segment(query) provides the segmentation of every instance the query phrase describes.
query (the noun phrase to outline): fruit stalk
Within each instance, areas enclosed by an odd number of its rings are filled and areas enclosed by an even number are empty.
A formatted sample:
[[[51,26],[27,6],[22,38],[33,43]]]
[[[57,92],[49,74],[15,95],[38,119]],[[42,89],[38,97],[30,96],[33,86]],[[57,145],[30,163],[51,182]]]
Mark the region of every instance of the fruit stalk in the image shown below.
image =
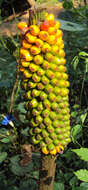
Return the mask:
[[[41,162],[39,174],[39,186],[38,190],[53,190],[54,179],[55,175],[56,163],[56,158],[57,156],[46,155],[42,154],[41,157]]]

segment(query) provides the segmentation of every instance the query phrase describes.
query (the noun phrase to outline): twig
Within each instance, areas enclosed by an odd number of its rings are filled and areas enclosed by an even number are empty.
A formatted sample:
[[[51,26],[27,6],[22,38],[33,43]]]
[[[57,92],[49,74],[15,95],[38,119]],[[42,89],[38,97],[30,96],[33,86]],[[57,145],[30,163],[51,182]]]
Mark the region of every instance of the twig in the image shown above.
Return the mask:
[[[18,84],[19,78],[19,73],[17,68],[16,79],[15,84],[14,84],[11,96],[10,106],[9,111],[9,113],[12,113],[12,109],[14,104],[14,97],[16,89]]]

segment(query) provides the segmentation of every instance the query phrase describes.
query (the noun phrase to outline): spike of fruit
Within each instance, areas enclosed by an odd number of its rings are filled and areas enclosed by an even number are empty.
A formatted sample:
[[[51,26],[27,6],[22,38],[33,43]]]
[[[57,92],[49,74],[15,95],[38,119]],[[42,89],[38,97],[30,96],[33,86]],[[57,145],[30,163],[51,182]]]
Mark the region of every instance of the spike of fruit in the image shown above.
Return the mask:
[[[21,34],[22,41],[20,51],[20,60],[19,71],[21,71],[22,79],[22,85],[24,86],[26,102],[25,104],[25,108],[27,111],[26,117],[29,121],[30,133],[31,139],[33,144],[40,146],[42,153],[45,154],[56,155],[57,153],[61,154],[66,146],[70,141],[70,122],[69,99],[69,91],[68,86],[69,88],[68,76],[66,73],[66,68],[65,64],[66,64],[64,48],[64,42],[62,38],[63,34],[61,30],[59,21],[55,21],[53,14],[49,14],[47,13],[43,22],[37,24],[33,22],[33,24],[28,27],[28,25],[24,26],[20,25],[19,28],[20,30],[22,26]],[[23,35],[22,34],[24,30]]]

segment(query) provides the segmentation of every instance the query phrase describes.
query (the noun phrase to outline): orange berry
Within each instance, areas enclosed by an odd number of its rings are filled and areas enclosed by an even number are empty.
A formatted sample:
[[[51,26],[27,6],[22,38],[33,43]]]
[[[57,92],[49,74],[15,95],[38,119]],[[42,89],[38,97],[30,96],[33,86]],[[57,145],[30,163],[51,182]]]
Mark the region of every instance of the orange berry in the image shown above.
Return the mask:
[[[38,26],[36,25],[31,25],[29,28],[30,32],[33,36],[37,36],[39,34],[40,30]]]
[[[46,154],[46,156],[49,152],[46,147],[43,147],[42,150],[43,154]]]
[[[42,22],[41,26],[40,24],[40,29],[44,31],[48,31],[49,26],[49,22],[45,20],[46,21]]]
[[[30,43],[35,43],[36,39],[36,36],[34,36],[29,33],[28,32],[25,36],[26,40]]]
[[[17,26],[20,31],[22,28],[28,27],[28,24],[25,22],[19,22]]]
[[[39,36],[41,40],[46,41],[48,40],[49,36],[48,32],[44,31],[40,31]]]
[[[28,29],[28,24],[25,22],[20,22],[20,24],[19,22],[17,26],[19,30],[23,33],[27,32],[29,28]]]
[[[24,72],[24,68],[21,66],[20,65],[19,70],[20,72]]]
[[[25,48],[20,48],[20,58],[25,60],[26,61],[31,61],[33,58],[28,50],[24,49]]]
[[[40,53],[41,51],[41,49],[35,46],[32,46],[30,49],[31,54],[36,55]]]
[[[36,43],[35,41],[36,46],[41,48],[42,47],[44,42],[42,40],[38,39],[36,39]]]
[[[22,47],[26,49],[30,49],[31,45],[32,44],[30,44],[24,39],[22,42]]]

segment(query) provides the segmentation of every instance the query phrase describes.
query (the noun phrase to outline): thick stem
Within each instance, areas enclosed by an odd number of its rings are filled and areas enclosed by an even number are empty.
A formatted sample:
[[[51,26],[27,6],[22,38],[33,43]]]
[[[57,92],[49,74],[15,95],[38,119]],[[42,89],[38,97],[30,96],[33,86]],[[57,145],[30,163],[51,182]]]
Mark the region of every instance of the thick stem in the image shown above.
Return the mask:
[[[53,190],[54,179],[55,175],[56,163],[56,156],[47,155],[43,155],[42,153],[41,158],[41,162],[39,174],[39,189],[37,190]]]

